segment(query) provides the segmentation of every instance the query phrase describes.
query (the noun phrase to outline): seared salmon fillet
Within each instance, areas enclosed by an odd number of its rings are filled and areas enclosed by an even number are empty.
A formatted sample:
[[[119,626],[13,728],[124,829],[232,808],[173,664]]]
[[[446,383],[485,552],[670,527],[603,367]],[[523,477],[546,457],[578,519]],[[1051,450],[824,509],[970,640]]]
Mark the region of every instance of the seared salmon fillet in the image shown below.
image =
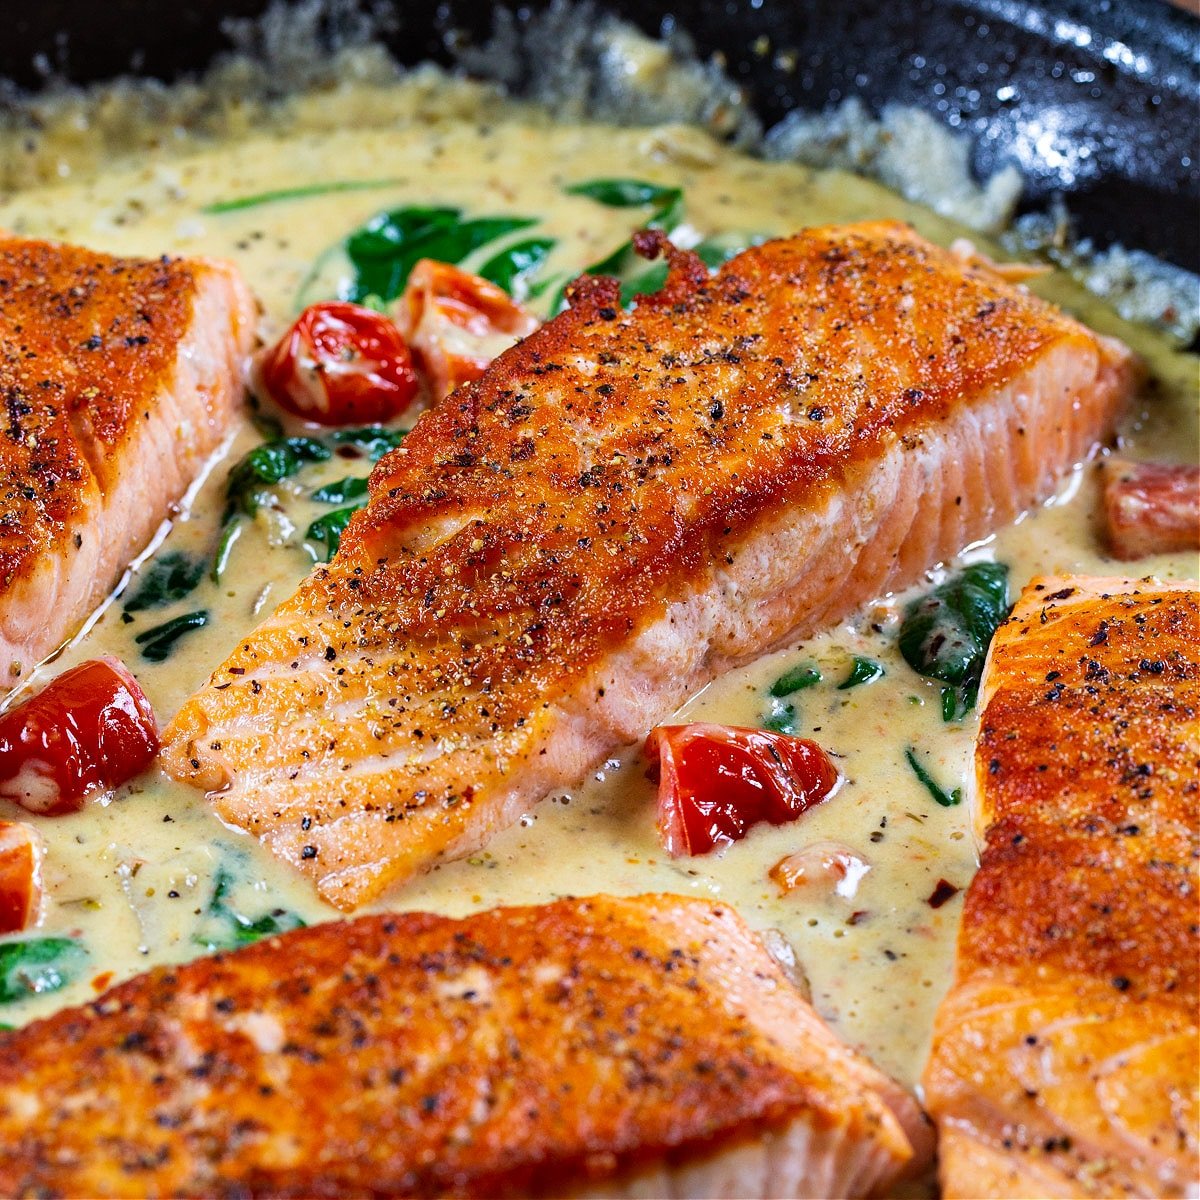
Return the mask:
[[[1194,1193],[1200,1170],[1198,1142],[1197,909],[1200,850],[1200,592],[1197,585],[1078,577],[1035,580],[997,634],[983,679],[981,728],[975,756],[975,820],[987,832],[980,869],[966,896],[953,984],[937,1015],[933,1051],[924,1079],[926,1103],[939,1124],[942,1194],[952,1197],[1185,1196]]]
[[[0,394],[4,401],[0,466],[0,687],[12,686],[71,635],[114,586],[132,559],[144,548],[221,441],[243,393],[243,358],[251,348],[257,314],[249,293],[233,265],[205,260],[118,258],[74,246],[0,235]]]
[[[296,931],[243,950],[137,976],[86,1007],[63,1011],[0,1040],[0,1193],[6,1196],[321,1195],[482,1196],[599,1193],[668,1196],[860,1196],[890,1182],[913,1156],[905,1125],[923,1142],[916,1104],[896,1085],[836,1040],[755,935],[727,906],[668,894],[622,899],[601,896],[524,908],[500,908],[458,920],[420,913],[373,916]]]
[[[470,852],[555,787],[572,784],[616,746],[636,741],[714,675],[787,639],[831,623],[882,591],[901,586],[1044,495],[1108,431],[1136,373],[1129,353],[992,273],[929,244],[898,223],[819,228],[745,251],[710,278],[699,259],[647,236],[643,248],[671,255],[666,288],[622,312],[614,279],[584,279],[574,288],[570,309],[501,355],[484,375],[436,405],[371,476],[369,505],[352,519],[336,556],[239,645],[165,731],[163,761],[173,776],[210,790],[218,813],[312,877],[325,899],[348,910],[440,859]]]

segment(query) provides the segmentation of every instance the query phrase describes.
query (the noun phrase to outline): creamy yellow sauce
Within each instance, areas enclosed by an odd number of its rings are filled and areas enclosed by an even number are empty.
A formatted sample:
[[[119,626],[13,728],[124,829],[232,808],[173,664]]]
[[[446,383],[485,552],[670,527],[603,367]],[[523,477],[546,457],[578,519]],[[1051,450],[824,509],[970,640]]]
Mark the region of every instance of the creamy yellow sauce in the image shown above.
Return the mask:
[[[966,806],[939,808],[904,761],[910,745],[947,790],[966,781],[975,719],[943,724],[937,686],[913,674],[894,648],[894,620],[906,597],[889,597],[857,620],[718,680],[685,707],[684,717],[756,725],[768,710],[767,686],[785,669],[802,661],[818,664],[825,681],[794,696],[800,731],[833,751],[846,781],[834,798],[787,827],[761,827],[724,853],[672,861],[659,847],[654,828],[654,792],[636,750],[627,750],[570,792],[551,797],[472,859],[446,865],[388,897],[384,907],[460,913],[495,904],[536,902],[568,894],[665,890],[727,899],[755,926],[778,928],[794,946],[819,1011],[843,1037],[910,1086],[919,1078],[936,1004],[949,982],[961,894],[935,910],[927,901],[940,879],[965,889],[976,865]],[[682,187],[694,232],[783,234],[817,223],[894,215],[946,245],[963,231],[859,177],[743,158],[695,130],[553,126],[509,108],[362,128],[355,115],[380,102],[375,92],[347,90],[289,133],[233,140],[183,156],[114,168],[91,179],[20,191],[0,205],[0,227],[129,254],[216,255],[236,260],[263,304],[263,336],[275,336],[293,316],[298,293],[322,252],[376,211],[406,203],[459,205],[468,211],[538,217],[536,232],[559,239],[546,272],[577,270],[628,237],[638,214],[562,194],[563,184],[601,176],[635,177]],[[60,990],[0,1008],[0,1021],[20,1024],[155,964],[192,957],[220,864],[236,878],[232,903],[251,918],[280,907],[311,923],[338,918],[304,882],[242,834],[222,827],[199,794],[153,771],[109,801],[64,818],[36,819],[0,804],[0,817],[34,820],[48,841],[45,910],[37,932],[78,936],[89,950],[89,970]],[[32,687],[77,661],[113,653],[132,667],[164,722],[245,633],[291,591],[313,562],[301,536],[310,519],[329,509],[307,498],[317,484],[369,469],[368,461],[335,458],[280,486],[288,521],[244,527],[221,585],[204,580],[191,597],[125,622],[118,600],[33,680]],[[1194,555],[1153,558],[1127,567],[1105,559],[1096,524],[1096,472],[1090,465],[1065,482],[1059,498],[966,554],[1009,562],[1013,592],[1037,572],[1153,573],[1170,579],[1196,574]],[[1119,334],[1148,359],[1155,382],[1124,427],[1134,457],[1194,459],[1197,445],[1197,360],[1124,323],[1064,277],[1051,275],[1031,285],[1103,331]],[[850,896],[806,890],[783,895],[767,873],[783,857],[819,840],[844,843],[870,866]],[[247,421],[167,536],[162,548],[209,554],[215,541],[228,465],[260,439]],[[314,182],[384,179],[387,187],[277,202],[215,216],[201,211],[213,202]],[[201,608],[212,612],[210,625],[188,636],[161,666],[145,662],[132,638],[174,614]],[[837,690],[855,653],[880,661],[885,677],[850,691]]]

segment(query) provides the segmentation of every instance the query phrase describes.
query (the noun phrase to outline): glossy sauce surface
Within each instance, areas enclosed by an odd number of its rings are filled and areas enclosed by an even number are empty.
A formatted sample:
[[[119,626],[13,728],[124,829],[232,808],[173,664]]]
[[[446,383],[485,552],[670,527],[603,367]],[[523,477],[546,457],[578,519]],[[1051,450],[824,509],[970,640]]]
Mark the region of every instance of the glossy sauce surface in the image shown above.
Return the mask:
[[[961,897],[977,862],[964,808],[937,805],[905,761],[909,748],[947,791],[965,781],[975,719],[943,723],[938,685],[913,674],[895,648],[895,623],[906,597],[889,597],[853,622],[725,676],[692,700],[678,717],[757,726],[771,712],[770,684],[787,669],[811,662],[823,681],[794,695],[797,732],[831,751],[845,781],[834,797],[787,826],[760,826],[734,846],[703,857],[671,860],[655,838],[654,790],[637,749],[628,750],[570,793],[551,796],[475,858],[447,865],[390,896],[385,906],[459,914],[482,907],[603,891],[624,894],[658,890],[723,897],[757,928],[778,928],[793,945],[819,1011],[838,1032],[907,1084],[914,1084],[926,1053],[934,1008],[948,982]],[[89,181],[20,192],[0,206],[0,227],[123,253],[211,254],[238,261],[263,305],[263,336],[273,339],[294,316],[299,295],[327,294],[338,263],[328,248],[379,210],[405,204],[440,204],[537,218],[536,232],[558,239],[544,272],[571,272],[605,255],[635,228],[642,210],[609,208],[563,192],[564,185],[601,176],[631,177],[681,187],[695,234],[786,234],[807,224],[895,215],[945,245],[963,231],[861,178],[738,156],[694,130],[554,126],[507,109],[493,121],[465,92],[460,115],[414,121],[406,101],[348,88],[287,135],[246,138],[144,166],[119,166]],[[279,910],[310,923],[337,917],[305,884],[244,836],[221,827],[201,795],[151,771],[126,792],[75,815],[37,821],[48,843],[43,933],[78,936],[88,950],[88,964],[67,987],[2,1007],[0,1022],[23,1023],[154,964],[196,956],[209,947],[214,895],[251,920]],[[112,653],[130,665],[164,722],[245,632],[292,590],[314,559],[302,532],[329,507],[310,498],[319,485],[369,470],[367,458],[335,456],[278,485],[283,507],[244,524],[221,584],[206,578],[181,602],[124,618],[119,598],[37,678],[43,680],[81,660]],[[1125,424],[1131,456],[1184,461],[1197,446],[1196,362],[1146,331],[1128,326],[1069,281],[1051,274],[1032,285],[1101,330],[1123,336],[1151,365],[1154,381]],[[1096,470],[1088,465],[1066,481],[1056,501],[964,555],[1010,563],[1013,595],[1035,572],[1119,572],[1104,555],[1096,523]],[[217,539],[228,467],[261,439],[247,419],[159,549],[209,557]],[[780,859],[816,842],[841,842],[869,867],[854,884],[782,894],[767,873]],[[204,608],[209,623],[181,640],[165,663],[146,662],[133,638],[164,619]],[[279,200],[222,213],[204,212],[213,202],[336,181],[378,181],[382,185]],[[1174,578],[1196,574],[1194,554],[1140,560],[1132,572]],[[840,691],[855,654],[882,664],[882,678]],[[0,819],[20,815],[0,801]]]

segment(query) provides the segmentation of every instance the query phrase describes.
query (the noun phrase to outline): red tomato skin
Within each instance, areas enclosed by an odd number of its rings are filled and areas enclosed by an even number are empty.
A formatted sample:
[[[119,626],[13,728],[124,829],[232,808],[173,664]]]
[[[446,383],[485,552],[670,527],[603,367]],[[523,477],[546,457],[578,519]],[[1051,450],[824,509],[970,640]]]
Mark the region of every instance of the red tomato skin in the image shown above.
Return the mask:
[[[757,729],[698,723],[689,725],[659,727],[650,732],[645,749],[650,762],[659,770],[658,831],[665,849],[673,856],[700,855],[743,838],[751,826],[762,821],[779,825],[793,820],[831,795],[839,782],[839,774],[826,752],[813,741]]]
[[[114,789],[139,774],[152,762],[159,750],[158,729],[152,707],[134,678],[117,659],[105,658],[85,662],[61,674],[36,695],[0,716],[0,796],[40,815],[58,815],[79,810],[92,795]]]
[[[493,360],[505,349],[538,327],[539,320],[494,283],[449,264],[423,258],[414,265],[398,308],[397,319],[418,360],[434,403],[461,386],[481,377]]]
[[[31,826],[23,822],[0,821],[0,935],[19,932],[36,923],[41,899],[41,867],[43,848],[40,836]]]
[[[277,405],[296,416],[321,425],[376,424],[392,420],[409,408],[419,392],[419,382],[407,342],[397,326],[382,314],[349,302],[322,302],[306,308],[288,332],[262,359],[259,374],[262,387]]]

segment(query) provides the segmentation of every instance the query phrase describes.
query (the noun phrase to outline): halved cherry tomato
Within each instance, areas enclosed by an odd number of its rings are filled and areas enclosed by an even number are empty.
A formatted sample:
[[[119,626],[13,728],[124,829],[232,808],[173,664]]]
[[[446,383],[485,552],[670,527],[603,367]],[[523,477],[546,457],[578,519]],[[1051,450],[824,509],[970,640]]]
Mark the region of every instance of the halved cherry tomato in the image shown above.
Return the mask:
[[[780,890],[783,895],[803,889],[826,895],[834,894],[846,900],[854,898],[860,881],[871,869],[867,861],[847,846],[834,842],[829,841],[813,843],[779,861],[768,873]]]
[[[830,795],[838,783],[839,774],[825,751],[812,741],[756,729],[700,723],[660,727],[651,731],[644,750],[659,775],[658,828],[663,845],[673,856],[705,854],[716,846],[740,840],[753,824],[764,821],[777,825],[791,821]]]
[[[135,679],[118,660],[107,658],[86,662],[63,673],[32,698],[0,716],[0,795],[35,814],[56,815],[78,810],[92,796],[116,788],[141,772],[151,763],[159,749],[157,725],[151,705]]]
[[[41,865],[43,846],[40,836],[33,827],[23,822],[0,821],[0,934],[19,932],[36,921],[41,899]]]
[[[417,397],[419,384],[409,347],[397,326],[381,313],[347,302],[324,302],[307,307],[289,331],[262,359],[260,379],[270,398],[287,411],[321,425],[370,424],[387,421],[403,413]]]
[[[439,400],[462,384],[480,377],[495,357],[538,327],[539,320],[490,281],[445,263],[423,258],[414,266],[400,302],[397,319],[419,361],[434,400]]]

